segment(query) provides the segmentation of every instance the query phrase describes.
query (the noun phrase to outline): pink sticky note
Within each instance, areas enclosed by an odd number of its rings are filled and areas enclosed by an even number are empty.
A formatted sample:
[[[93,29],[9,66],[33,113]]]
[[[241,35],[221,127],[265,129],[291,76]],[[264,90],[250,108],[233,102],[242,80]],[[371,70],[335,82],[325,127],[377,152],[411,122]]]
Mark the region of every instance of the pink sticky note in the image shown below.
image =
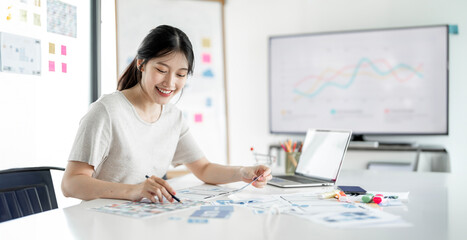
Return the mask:
[[[67,64],[66,63],[62,63],[62,71],[63,73],[67,73]]]
[[[55,62],[53,61],[49,61],[49,71],[54,72],[55,72]]]
[[[66,57],[66,46],[65,45],[61,45],[61,55],[65,55]]]
[[[211,61],[211,55],[207,53],[204,53],[202,56],[202,62],[205,63],[210,63]]]
[[[202,122],[203,120],[203,115],[201,114],[195,114],[194,117],[195,122],[198,123]]]

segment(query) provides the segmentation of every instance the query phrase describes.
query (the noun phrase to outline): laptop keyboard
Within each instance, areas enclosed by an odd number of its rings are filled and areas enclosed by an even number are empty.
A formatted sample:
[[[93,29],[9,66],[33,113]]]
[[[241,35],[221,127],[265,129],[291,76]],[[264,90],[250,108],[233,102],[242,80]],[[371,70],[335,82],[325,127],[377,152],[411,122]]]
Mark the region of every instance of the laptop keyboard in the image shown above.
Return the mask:
[[[292,175],[288,176],[280,176],[280,179],[284,179],[296,182],[303,183],[322,183],[323,181],[316,180],[312,179],[305,178]]]

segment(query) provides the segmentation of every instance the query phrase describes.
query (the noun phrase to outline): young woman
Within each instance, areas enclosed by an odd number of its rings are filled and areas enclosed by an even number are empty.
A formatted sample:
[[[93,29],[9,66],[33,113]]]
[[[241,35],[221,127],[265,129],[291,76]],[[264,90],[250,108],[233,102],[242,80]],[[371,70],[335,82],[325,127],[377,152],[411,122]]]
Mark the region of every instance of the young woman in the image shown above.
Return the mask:
[[[204,182],[212,184],[220,184],[238,181],[249,182],[256,177],[260,177],[252,186],[263,187],[271,177],[271,170],[265,166],[242,167],[226,166],[210,163],[197,145],[180,110],[169,102],[174,95],[182,91],[188,77],[193,71],[194,54],[188,37],[179,29],[164,25],[151,30],[141,44],[134,60],[127,68],[118,82],[118,91],[105,95],[91,105],[89,111],[82,119],[71,152],[62,183],[62,190],[65,196],[88,200],[99,198],[108,198],[136,200],[147,198],[154,202],[158,199],[161,203],[164,198],[173,203],[172,195],[176,194],[173,188],[162,178],[165,174],[170,164],[174,166],[185,164],[192,173]],[[146,179],[145,175],[153,175]]]

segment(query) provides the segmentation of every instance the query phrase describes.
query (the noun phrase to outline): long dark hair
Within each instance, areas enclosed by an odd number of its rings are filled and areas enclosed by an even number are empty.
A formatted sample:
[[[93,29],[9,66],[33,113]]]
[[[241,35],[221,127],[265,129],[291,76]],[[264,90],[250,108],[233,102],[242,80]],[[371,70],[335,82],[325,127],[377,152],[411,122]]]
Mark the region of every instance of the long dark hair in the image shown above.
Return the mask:
[[[179,29],[168,25],[160,25],[150,31],[148,35],[143,40],[138,49],[137,54],[133,61],[128,66],[119,79],[117,89],[120,90],[128,89],[138,84],[141,79],[141,73],[137,65],[137,59],[143,59],[140,68],[146,64],[150,59],[165,56],[172,53],[177,52],[183,53],[187,60],[188,64],[188,74],[192,75],[194,66],[194,55],[191,42],[185,33]]]

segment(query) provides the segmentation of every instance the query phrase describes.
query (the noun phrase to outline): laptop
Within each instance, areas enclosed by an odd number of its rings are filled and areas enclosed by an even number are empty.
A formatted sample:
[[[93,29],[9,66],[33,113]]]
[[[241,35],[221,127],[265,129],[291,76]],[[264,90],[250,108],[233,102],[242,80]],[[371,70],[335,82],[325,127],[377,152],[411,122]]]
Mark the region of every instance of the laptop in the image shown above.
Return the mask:
[[[353,132],[345,130],[332,130],[310,129],[307,132],[305,140],[303,144],[302,151],[294,175],[289,175],[275,176],[267,183],[274,186],[286,188],[295,187],[326,186],[330,186],[335,185],[340,172],[345,155],[347,149]]]

